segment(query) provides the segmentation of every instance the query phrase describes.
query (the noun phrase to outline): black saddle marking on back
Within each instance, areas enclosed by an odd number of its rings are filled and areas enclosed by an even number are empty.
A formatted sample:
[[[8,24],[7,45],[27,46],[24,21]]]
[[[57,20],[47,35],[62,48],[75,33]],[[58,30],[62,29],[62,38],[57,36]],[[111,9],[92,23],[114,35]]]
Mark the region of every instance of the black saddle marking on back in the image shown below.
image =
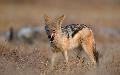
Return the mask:
[[[89,28],[90,27],[84,24],[71,24],[69,25],[64,26],[60,27],[62,28],[62,33],[67,35],[68,39],[70,37],[74,37],[74,36],[76,33],[84,28],[87,28],[85,27]]]

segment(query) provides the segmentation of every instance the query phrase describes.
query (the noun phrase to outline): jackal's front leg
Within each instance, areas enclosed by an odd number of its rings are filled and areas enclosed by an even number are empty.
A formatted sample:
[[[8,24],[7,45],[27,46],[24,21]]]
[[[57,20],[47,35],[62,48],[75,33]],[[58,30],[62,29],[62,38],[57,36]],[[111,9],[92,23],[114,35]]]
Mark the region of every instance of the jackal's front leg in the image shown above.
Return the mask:
[[[57,56],[57,53],[55,52],[53,52],[51,60],[51,65],[52,69],[53,69],[56,56]]]
[[[68,50],[62,52],[62,53],[65,58],[67,64],[68,62],[68,58],[67,51]]]

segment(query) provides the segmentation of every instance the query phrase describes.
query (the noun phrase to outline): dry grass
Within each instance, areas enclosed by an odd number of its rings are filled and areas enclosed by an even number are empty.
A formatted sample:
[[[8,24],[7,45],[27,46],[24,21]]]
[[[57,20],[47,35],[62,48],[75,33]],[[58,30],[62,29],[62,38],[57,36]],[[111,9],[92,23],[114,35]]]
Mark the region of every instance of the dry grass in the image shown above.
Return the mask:
[[[1,44],[0,45],[0,75],[35,75],[52,75],[50,74],[58,75],[62,75],[60,74],[67,75],[77,75],[81,74],[88,75],[89,74],[94,75],[114,75],[112,74],[119,75],[120,73],[120,62],[119,58],[120,58],[119,52],[120,54],[120,48],[118,44],[114,44],[114,46],[111,44],[105,45],[98,43],[97,44],[97,50],[98,50],[100,54],[99,61],[99,65],[94,69],[89,65],[89,61],[85,58],[87,58],[86,56],[81,59],[76,58],[76,56],[74,53],[74,51],[70,51],[69,54],[69,65],[66,65],[64,61],[63,56],[61,59],[62,54],[61,53],[58,57],[57,56],[58,60],[56,60],[56,65],[54,66],[54,70],[55,71],[51,72],[50,65],[50,60],[51,52],[47,43],[42,43],[47,46],[41,46],[40,47],[41,43],[39,43],[39,47],[36,45],[32,45],[30,46],[27,44],[14,45],[14,46],[10,43],[3,43]]]

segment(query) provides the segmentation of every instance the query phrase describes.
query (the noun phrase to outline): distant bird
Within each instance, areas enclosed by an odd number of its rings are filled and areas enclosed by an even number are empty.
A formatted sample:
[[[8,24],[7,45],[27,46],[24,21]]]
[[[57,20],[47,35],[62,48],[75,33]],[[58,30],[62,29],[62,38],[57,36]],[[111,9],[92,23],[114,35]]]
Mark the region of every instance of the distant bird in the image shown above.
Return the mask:
[[[33,27],[33,28],[28,26],[24,26],[18,30],[16,30],[12,27],[10,27],[8,31],[4,33],[4,39],[10,42],[16,39],[18,39],[15,41],[19,41],[26,42],[32,44],[34,39],[38,38],[39,36],[40,38],[40,27],[38,26]]]
[[[33,35],[32,28],[31,28],[27,26],[26,26],[22,28],[18,31],[17,35],[18,39],[21,39],[19,40],[23,41],[30,43],[33,43]]]
[[[8,32],[5,33],[5,37],[9,42],[13,41],[14,37],[14,28],[12,27],[10,27]]]
[[[34,38],[37,38],[40,34],[40,26],[35,26],[33,29],[33,34]]]

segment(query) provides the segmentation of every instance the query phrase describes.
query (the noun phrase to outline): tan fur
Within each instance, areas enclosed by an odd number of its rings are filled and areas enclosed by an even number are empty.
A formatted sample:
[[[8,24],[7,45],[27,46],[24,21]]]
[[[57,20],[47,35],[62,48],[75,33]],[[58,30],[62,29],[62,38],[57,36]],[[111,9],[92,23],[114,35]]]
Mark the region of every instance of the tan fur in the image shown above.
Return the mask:
[[[92,30],[88,28],[84,28],[77,33],[75,35],[72,39],[72,37],[70,38],[66,38],[68,37],[64,35],[64,36],[60,33],[62,33],[61,30],[62,29],[59,29],[63,21],[65,16],[63,15],[59,17],[54,21],[55,22],[50,23],[48,17],[48,16],[45,16],[45,22],[50,24],[48,25],[52,27],[50,28],[54,27],[56,30],[54,34],[53,33],[54,37],[54,43],[57,47],[57,48],[53,46],[50,46],[53,48],[51,48],[53,52],[53,55],[51,60],[52,64],[52,66],[54,65],[54,61],[56,56],[56,53],[61,52],[62,52],[62,53],[66,60],[66,62],[68,62],[68,58],[67,53],[68,50],[73,50],[75,48],[80,46],[81,44],[83,48],[86,53],[94,64],[96,64],[96,59],[95,61],[93,51],[94,51],[93,47],[94,49],[94,45],[95,43],[94,38]],[[47,20],[46,18],[47,17]]]

